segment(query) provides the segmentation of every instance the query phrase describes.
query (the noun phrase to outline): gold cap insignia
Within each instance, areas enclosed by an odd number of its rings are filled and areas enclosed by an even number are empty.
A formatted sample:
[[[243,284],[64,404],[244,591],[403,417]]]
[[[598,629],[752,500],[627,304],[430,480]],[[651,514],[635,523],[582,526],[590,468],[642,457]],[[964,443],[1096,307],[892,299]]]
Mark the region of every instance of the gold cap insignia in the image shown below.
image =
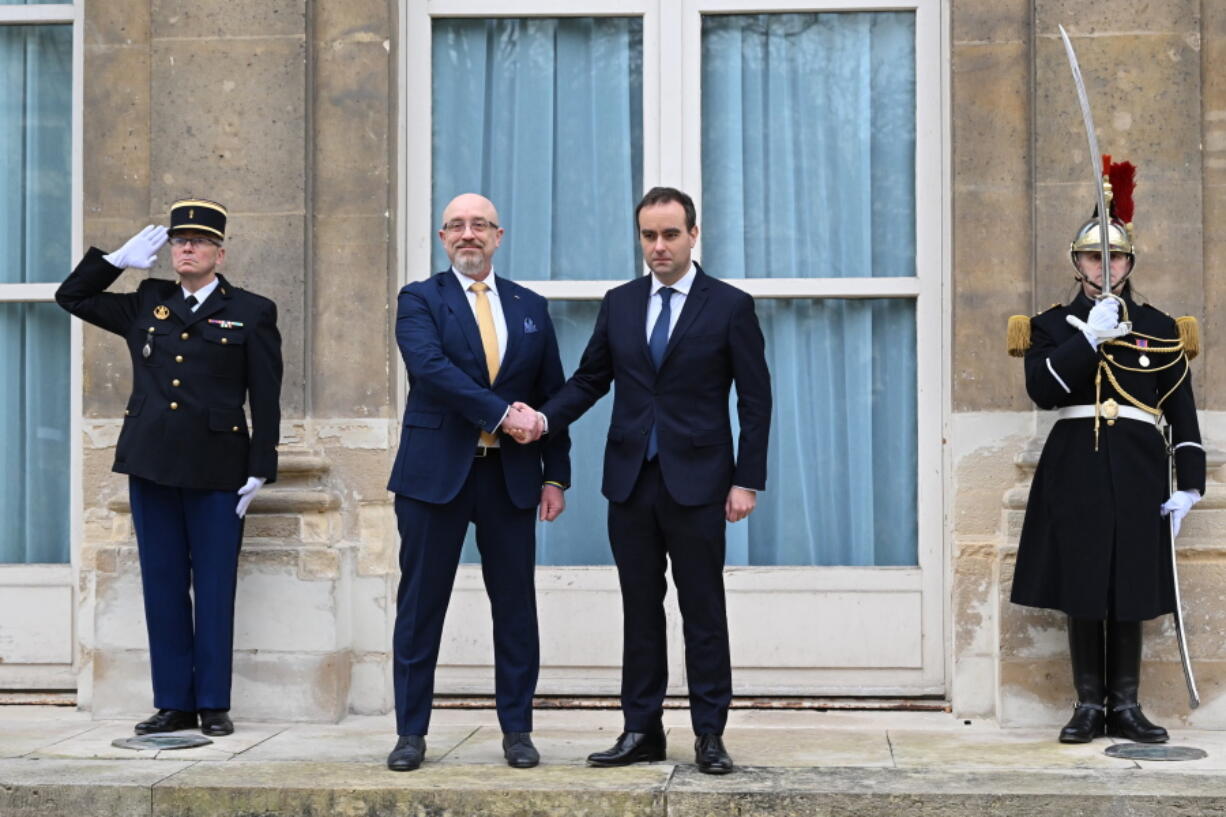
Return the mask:
[[[153,315],[159,320],[166,320],[170,315],[170,311],[168,307],[164,305],[157,305],[153,311]]]
[[[188,218],[194,218],[194,208],[190,209],[189,210]]]

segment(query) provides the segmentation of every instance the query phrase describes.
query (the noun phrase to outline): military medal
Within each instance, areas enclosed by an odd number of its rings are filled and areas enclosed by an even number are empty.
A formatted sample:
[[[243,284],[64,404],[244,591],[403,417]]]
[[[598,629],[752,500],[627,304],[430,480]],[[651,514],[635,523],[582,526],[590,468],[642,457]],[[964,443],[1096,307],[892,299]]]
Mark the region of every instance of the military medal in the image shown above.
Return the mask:
[[[1142,367],[1148,367],[1150,364],[1150,360],[1146,354],[1143,351],[1138,360],[1139,365]],[[1143,348],[1148,346],[1147,340],[1143,338],[1138,338],[1138,345]]]
[[[164,320],[168,318],[170,314],[170,311],[168,307],[164,305],[157,305],[153,311],[154,317],[160,320]]]
[[[148,330],[146,341],[142,349],[142,356],[147,359],[151,356],[153,349],[154,331],[154,327],[150,326]],[[165,309],[165,307],[161,307],[160,308]]]

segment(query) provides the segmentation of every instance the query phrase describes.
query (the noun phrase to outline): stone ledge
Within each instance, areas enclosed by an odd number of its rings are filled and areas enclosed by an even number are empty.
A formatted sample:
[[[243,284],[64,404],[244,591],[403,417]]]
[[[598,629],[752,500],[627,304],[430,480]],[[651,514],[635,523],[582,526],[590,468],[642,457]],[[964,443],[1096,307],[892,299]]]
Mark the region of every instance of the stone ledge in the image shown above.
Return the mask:
[[[700,774],[692,766],[663,764],[600,770],[568,765],[545,765],[529,771],[490,765],[428,766],[409,774],[390,773],[380,763],[199,761],[193,765],[168,760],[84,761],[21,758],[0,761],[0,813],[36,817],[74,813],[104,813],[136,817],[220,817],[239,813],[282,815],[360,814],[375,817],[409,814],[558,817],[612,815],[619,817],[693,817],[718,814],[790,816],[818,814],[861,815],[900,814],[951,817],[991,814],[1060,815],[1219,815],[1226,807],[1226,791],[1219,774],[1157,773],[1139,769],[1008,770],[742,767],[734,776],[714,777]]]
[[[319,490],[284,489],[271,486],[259,493],[251,504],[249,512],[253,514],[270,514],[324,512],[339,509],[341,502],[340,497],[331,492]],[[130,513],[130,503],[127,494],[111,498],[106,507],[112,512],[126,514]]]

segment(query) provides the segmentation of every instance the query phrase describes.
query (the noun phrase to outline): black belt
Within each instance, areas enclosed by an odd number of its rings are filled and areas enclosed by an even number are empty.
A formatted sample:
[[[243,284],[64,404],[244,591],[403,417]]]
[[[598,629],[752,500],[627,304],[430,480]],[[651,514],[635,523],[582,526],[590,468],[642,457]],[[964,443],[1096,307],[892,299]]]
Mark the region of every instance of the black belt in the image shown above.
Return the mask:
[[[477,445],[475,452],[475,458],[485,458],[500,453],[500,447],[496,446],[485,446]]]

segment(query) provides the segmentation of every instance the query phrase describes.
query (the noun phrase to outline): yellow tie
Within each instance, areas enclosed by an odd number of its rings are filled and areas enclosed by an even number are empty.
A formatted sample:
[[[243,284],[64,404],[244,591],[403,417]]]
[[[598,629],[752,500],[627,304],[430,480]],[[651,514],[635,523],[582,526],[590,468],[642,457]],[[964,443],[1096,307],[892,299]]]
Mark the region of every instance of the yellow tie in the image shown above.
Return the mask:
[[[490,383],[494,382],[497,376],[500,364],[498,348],[498,341],[491,308],[486,291],[490,288],[483,282],[475,282],[470,287],[476,296],[476,317],[487,366]],[[497,436],[482,430],[480,437],[480,443],[487,446],[497,444]]]

